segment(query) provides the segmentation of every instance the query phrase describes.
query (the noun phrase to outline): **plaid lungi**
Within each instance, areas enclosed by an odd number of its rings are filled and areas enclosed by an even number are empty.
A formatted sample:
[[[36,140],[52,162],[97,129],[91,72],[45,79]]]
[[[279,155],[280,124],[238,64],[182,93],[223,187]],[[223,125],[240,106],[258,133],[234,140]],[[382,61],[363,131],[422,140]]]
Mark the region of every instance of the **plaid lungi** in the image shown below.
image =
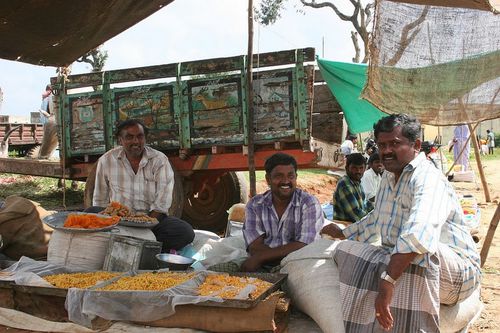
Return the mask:
[[[396,282],[393,299],[390,306],[392,315],[394,319],[394,326],[389,332],[439,332],[439,307],[441,298],[448,304],[453,304],[471,294],[479,282],[479,274],[464,275],[464,271],[475,271],[466,268],[462,265],[447,265],[449,255],[455,255],[452,251],[448,251],[440,247],[439,254],[432,256],[428,267],[423,267],[411,264]],[[375,300],[378,294],[378,286],[382,272],[386,270],[391,253],[386,249],[368,244],[348,240],[339,243],[333,256],[339,268],[340,291],[345,331],[358,333],[369,332],[385,332],[379,324],[375,316]],[[440,297],[440,286],[443,290]]]

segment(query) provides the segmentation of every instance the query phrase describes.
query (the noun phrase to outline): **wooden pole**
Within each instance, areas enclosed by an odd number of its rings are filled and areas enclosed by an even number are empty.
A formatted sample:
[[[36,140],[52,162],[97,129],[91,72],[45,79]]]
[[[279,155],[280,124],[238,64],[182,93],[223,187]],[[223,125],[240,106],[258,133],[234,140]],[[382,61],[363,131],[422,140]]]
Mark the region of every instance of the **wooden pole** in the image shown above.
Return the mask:
[[[253,21],[253,0],[248,0],[248,43],[247,66],[247,107],[248,115],[247,113],[248,127],[248,161],[249,171],[250,193],[250,197],[256,196],[256,177],[255,170],[254,147],[254,116],[253,93]]]
[[[475,156],[480,176],[483,187],[486,202],[491,202],[490,194],[487,182],[484,173],[481,160],[479,147],[477,139],[475,132],[475,127],[473,128],[471,124],[466,125],[468,126],[472,140],[474,148]]]
[[[481,259],[481,267],[483,267],[486,261],[491,244],[494,237],[495,232],[500,218],[500,202],[497,206],[496,210],[490,223],[489,228],[482,247],[480,255]]]

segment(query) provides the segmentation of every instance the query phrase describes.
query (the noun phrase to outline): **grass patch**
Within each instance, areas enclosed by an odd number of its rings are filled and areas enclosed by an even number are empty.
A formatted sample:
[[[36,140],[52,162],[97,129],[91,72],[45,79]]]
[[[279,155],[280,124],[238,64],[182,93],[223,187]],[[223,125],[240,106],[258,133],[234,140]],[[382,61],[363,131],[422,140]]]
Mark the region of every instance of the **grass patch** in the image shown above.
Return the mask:
[[[39,203],[44,208],[50,210],[59,209],[63,208],[63,198],[65,197],[66,207],[75,206],[83,206],[84,190],[84,182],[78,182],[78,189],[75,190],[71,189],[71,181],[67,180],[65,191],[57,186],[58,180],[54,178],[28,176],[20,175],[0,174],[0,200],[5,200],[5,198],[11,195],[19,196]]]

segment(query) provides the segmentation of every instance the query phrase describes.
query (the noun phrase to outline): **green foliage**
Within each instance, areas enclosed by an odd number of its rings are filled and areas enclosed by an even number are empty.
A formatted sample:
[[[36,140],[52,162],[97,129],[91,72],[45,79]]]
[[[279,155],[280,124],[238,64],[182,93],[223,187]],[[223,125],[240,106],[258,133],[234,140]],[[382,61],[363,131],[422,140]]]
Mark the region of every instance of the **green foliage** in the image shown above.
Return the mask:
[[[255,17],[258,22],[266,26],[274,24],[281,16],[280,12],[284,9],[284,5],[287,0],[262,0],[260,4],[260,8],[255,9]]]
[[[58,179],[52,178],[4,174],[0,174],[0,200],[2,201],[7,197],[11,195],[15,195],[23,197],[36,202],[40,203],[42,207],[48,210],[55,210],[64,209],[63,200],[63,189],[57,187]],[[66,180],[66,185],[65,194],[66,207],[83,207],[84,189],[84,183],[78,181],[79,187],[75,190],[71,189],[71,181]]]

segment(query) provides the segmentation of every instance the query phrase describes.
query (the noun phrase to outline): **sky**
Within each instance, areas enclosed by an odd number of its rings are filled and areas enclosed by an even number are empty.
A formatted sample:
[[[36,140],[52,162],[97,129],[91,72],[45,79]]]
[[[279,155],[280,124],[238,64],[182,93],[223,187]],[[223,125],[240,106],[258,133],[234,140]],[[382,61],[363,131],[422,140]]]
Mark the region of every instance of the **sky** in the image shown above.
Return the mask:
[[[108,59],[103,70],[108,70],[155,65],[246,54],[248,41],[247,28],[248,0],[175,0],[170,4],[144,20],[106,42],[101,49],[108,51]],[[289,0],[285,11],[278,22],[266,28],[254,22],[254,53],[259,53],[309,47],[316,47],[316,54],[330,60],[350,62],[355,53],[350,38],[351,24],[340,20],[330,8],[318,9],[303,7],[298,0]],[[29,118],[30,112],[38,111],[41,103],[41,95],[51,76],[56,76],[55,67],[38,66],[0,59],[0,87],[3,92],[3,102],[0,108],[0,114]],[[90,72],[90,65],[77,63],[72,68],[72,74]],[[347,1],[340,1],[339,6],[349,13],[351,9]],[[259,0],[254,0],[254,6],[258,6]]]

